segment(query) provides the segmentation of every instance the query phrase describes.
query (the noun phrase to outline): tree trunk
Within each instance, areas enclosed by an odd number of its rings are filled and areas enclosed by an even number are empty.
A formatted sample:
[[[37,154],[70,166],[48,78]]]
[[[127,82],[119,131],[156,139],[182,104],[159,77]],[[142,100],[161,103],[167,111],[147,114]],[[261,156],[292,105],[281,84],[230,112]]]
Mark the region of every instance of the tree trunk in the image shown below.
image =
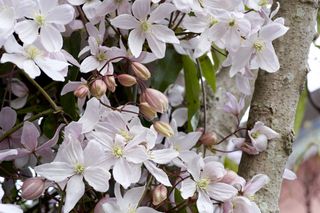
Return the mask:
[[[293,128],[296,109],[300,94],[303,89],[307,72],[307,61],[310,45],[314,37],[317,13],[318,0],[280,0],[281,7],[278,15],[285,18],[285,23],[290,29],[285,36],[277,40],[274,45],[281,65],[280,70],[272,75],[264,71],[260,71],[255,84],[255,89],[251,105],[248,126],[250,129],[256,121],[261,121],[282,135],[280,138],[269,142],[268,150],[256,156],[243,155],[239,168],[239,174],[247,179],[258,173],[267,174],[271,180],[263,189],[256,194],[255,201],[258,205],[263,213],[272,213],[279,212],[278,201],[281,188],[282,177],[286,162],[291,151],[291,147],[294,137]]]

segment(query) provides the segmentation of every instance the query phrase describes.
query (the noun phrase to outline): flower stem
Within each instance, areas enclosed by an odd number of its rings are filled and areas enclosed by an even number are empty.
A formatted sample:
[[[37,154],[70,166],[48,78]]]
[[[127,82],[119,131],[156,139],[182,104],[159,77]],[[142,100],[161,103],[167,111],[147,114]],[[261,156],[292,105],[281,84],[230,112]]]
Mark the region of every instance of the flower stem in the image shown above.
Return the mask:
[[[51,98],[45,90],[33,79],[28,75],[25,71],[21,70],[25,77],[36,87],[45,98],[50,104],[52,108],[53,108],[55,113],[58,113],[63,111],[62,108],[57,106],[56,104]]]
[[[49,114],[53,113],[55,112],[51,109],[47,109],[49,110],[46,110],[40,113],[35,115],[24,121],[18,124],[6,132],[2,135],[0,137],[0,143],[6,138],[8,137],[22,127],[25,121],[29,121],[31,122],[39,118]]]

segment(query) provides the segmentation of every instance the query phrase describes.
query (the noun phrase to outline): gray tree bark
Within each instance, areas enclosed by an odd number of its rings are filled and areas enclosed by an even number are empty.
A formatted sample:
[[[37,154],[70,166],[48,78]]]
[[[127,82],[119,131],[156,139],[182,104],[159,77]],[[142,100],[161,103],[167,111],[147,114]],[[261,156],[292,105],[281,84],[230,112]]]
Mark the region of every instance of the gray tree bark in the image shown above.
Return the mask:
[[[254,175],[260,173],[267,174],[271,180],[269,184],[255,195],[255,201],[258,205],[263,213],[274,213],[279,212],[278,201],[281,188],[282,176],[286,162],[291,151],[291,147],[294,137],[293,128],[296,109],[300,94],[303,88],[307,72],[307,59],[310,45],[312,41],[315,31],[317,12],[318,0],[280,0],[281,7],[278,15],[285,18],[286,26],[291,27],[285,36],[277,40],[274,44],[281,66],[280,70],[276,73],[272,74],[260,71],[255,84],[255,89],[251,105],[248,126],[250,129],[256,121],[261,121],[282,135],[280,138],[269,142],[268,150],[256,156],[243,155],[239,168],[239,174],[248,180]]]

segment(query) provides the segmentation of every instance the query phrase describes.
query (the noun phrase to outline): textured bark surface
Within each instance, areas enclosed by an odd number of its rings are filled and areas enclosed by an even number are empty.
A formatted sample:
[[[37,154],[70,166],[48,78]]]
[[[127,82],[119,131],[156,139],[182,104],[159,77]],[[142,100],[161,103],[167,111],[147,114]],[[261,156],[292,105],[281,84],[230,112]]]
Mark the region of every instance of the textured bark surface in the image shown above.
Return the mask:
[[[217,81],[216,79],[217,85],[217,90],[214,94],[211,87],[207,85],[206,87],[207,97],[206,95],[207,105],[207,132],[214,132],[218,135],[218,140],[220,140],[231,133],[236,129],[237,121],[230,113],[226,113],[221,109],[227,101],[225,96],[225,92],[229,92],[239,99],[243,95],[236,86],[235,79],[230,79],[229,72],[229,68],[221,68],[220,72],[216,75]],[[250,104],[252,96],[247,96],[245,100],[245,106],[241,113],[241,117],[245,112],[245,111]],[[256,77],[257,71],[253,71],[254,75],[251,84],[252,91],[253,91],[254,83]]]
[[[268,126],[280,133],[281,138],[274,140],[269,143],[268,150],[256,156],[243,155],[238,173],[248,179],[258,173],[263,173],[268,175],[272,181],[263,189],[256,194],[255,200],[263,213],[274,213],[279,212],[278,202],[281,186],[282,176],[287,159],[291,151],[291,146],[294,137],[293,128],[296,108],[305,80],[307,72],[307,59],[310,45],[314,35],[316,20],[318,0],[280,0],[281,7],[278,15],[285,18],[285,23],[290,29],[285,36],[277,40],[274,44],[281,66],[280,70],[272,75],[261,70],[256,81],[254,94],[252,100],[248,124],[250,128],[258,120],[263,122]]]

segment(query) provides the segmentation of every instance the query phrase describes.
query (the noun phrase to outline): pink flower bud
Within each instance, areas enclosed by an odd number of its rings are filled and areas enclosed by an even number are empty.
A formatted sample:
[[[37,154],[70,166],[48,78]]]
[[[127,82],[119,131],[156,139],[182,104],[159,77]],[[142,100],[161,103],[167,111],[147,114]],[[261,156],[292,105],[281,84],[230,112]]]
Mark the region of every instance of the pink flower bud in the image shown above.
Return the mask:
[[[147,102],[143,102],[139,104],[139,110],[140,112],[146,119],[151,120],[152,120],[157,117],[157,112],[151,107],[150,106]]]
[[[211,146],[217,143],[217,137],[216,133],[212,132],[208,132],[210,133],[204,133],[201,137],[199,141],[202,144],[207,146]]]
[[[107,85],[107,89],[112,92],[116,91],[115,90],[117,85],[115,80],[114,76],[104,76],[103,81],[104,79],[105,84]]]
[[[154,108],[154,110],[161,113],[165,112],[168,108],[168,106],[169,106],[167,97],[162,93],[159,91],[151,88],[147,88],[142,94],[140,98],[140,102],[147,102],[150,106],[150,107]]]
[[[157,121],[153,123],[153,126],[156,131],[161,134],[165,136],[166,137],[170,137],[174,135],[174,131],[173,130],[169,124],[161,121]]]
[[[74,91],[74,95],[79,98],[81,98],[81,99],[86,97],[89,93],[89,88],[86,84],[82,84]]]
[[[99,79],[98,79],[96,80],[92,83],[92,84],[90,88],[90,91],[93,96],[97,98],[99,98],[105,94],[107,90],[107,86],[103,80]]]
[[[117,76],[117,78],[120,84],[126,87],[130,87],[136,84],[137,83],[136,78],[130,75],[126,74],[121,74]]]
[[[167,188],[163,185],[162,184],[157,186],[156,186],[153,191],[152,194],[152,204],[154,205],[158,205],[163,202],[163,201],[167,199]]]
[[[107,203],[109,199],[109,197],[107,196],[103,198],[96,204],[96,205],[94,209],[94,213],[103,213],[105,212],[103,208],[103,204]]]
[[[135,74],[136,76],[142,80],[148,80],[151,76],[150,72],[147,67],[142,64],[138,62],[132,62],[131,65],[132,70]]]
[[[22,186],[22,195],[21,193],[22,198],[26,199],[27,200],[33,200],[39,198],[44,191],[45,189],[45,181],[42,179],[38,177],[34,177],[36,178],[29,178],[26,180],[24,182]]]

